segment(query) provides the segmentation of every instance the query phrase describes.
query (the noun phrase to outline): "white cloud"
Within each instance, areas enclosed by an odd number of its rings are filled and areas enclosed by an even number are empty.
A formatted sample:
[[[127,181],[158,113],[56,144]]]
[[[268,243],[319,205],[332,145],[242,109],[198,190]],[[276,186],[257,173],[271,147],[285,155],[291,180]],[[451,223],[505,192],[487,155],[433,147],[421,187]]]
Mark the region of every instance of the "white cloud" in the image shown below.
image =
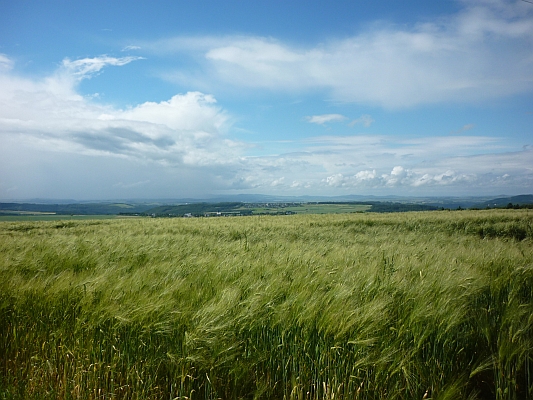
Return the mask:
[[[370,115],[366,114],[365,114],[360,117],[350,122],[349,126],[353,126],[357,124],[361,124],[365,127],[369,127],[375,121]]]
[[[242,36],[219,38],[208,37],[190,38],[176,38],[146,44],[142,47],[157,52],[190,52],[202,65],[192,74],[183,70],[168,72],[165,76],[183,83],[194,81],[214,85],[224,84],[243,88],[288,91],[324,90],[331,99],[339,101],[364,103],[391,108],[411,107],[421,104],[448,102],[479,102],[533,90],[533,57],[530,52],[533,41],[533,7],[523,2],[513,2],[495,1],[465,2],[462,11],[449,17],[408,27],[379,25],[363,33],[341,40],[334,40],[309,47],[297,47],[272,38]]]
[[[375,170],[371,171],[366,170],[360,171],[354,175],[335,174],[326,178],[325,182],[330,186],[346,188],[350,190],[361,188],[370,188],[374,189],[393,188],[405,190],[409,188],[428,187],[436,187],[476,183],[482,185],[487,183],[483,178],[474,174],[458,173],[452,170],[447,170],[441,173],[435,175],[405,168],[401,166],[395,166],[390,172],[377,175]]]
[[[265,190],[272,181],[274,173],[283,173],[294,193],[304,193],[311,187],[313,192],[322,194],[341,193],[396,194],[417,191],[421,193],[443,194],[470,193],[474,190],[477,194],[516,193],[531,191],[533,187],[533,155],[531,149],[526,148],[521,151],[514,151],[504,138],[495,138],[475,136],[444,137],[413,139],[403,139],[391,136],[358,135],[344,137],[326,136],[309,139],[301,143],[301,151],[268,157],[257,157],[245,164],[247,168],[255,171],[255,188]]]
[[[519,151],[503,138],[464,135],[427,138],[404,139],[389,135],[323,136],[266,145],[270,156],[253,157],[249,154],[255,145],[231,139],[232,118],[216,101],[213,95],[196,92],[178,94],[165,101],[141,103],[126,109],[120,109],[80,95],[77,86],[84,77],[91,76],[106,66],[123,65],[134,60],[98,58],[64,62],[57,72],[41,79],[23,78],[14,74],[12,61],[5,55],[2,62],[12,67],[0,71],[0,197],[6,198],[41,197],[107,198],[111,196],[150,197],[174,197],[228,191],[248,191],[285,194],[400,193],[410,190],[450,192],[460,190],[499,193],[529,191],[533,188],[533,149],[527,146]],[[341,114],[314,115],[315,123],[345,120]]]
[[[133,61],[142,59],[142,57],[126,57],[118,58],[106,56],[102,56],[98,57],[80,59],[72,61],[66,57],[62,63],[62,70],[59,72],[68,75],[66,76],[74,77],[81,80],[87,78],[100,71],[107,66],[123,66]]]
[[[175,95],[170,100],[157,103],[155,102],[147,102],[139,105],[129,110],[121,111],[116,114],[116,119],[122,119],[148,122],[154,124],[163,125],[175,130],[200,131],[206,133],[216,133],[220,131],[228,119],[224,112],[219,107],[215,107],[216,101],[213,96],[204,94],[199,92],[190,92],[185,95]]]
[[[140,50],[141,48],[140,46],[132,45],[127,45],[129,46],[126,46],[120,51]]]
[[[371,181],[375,179],[377,175],[375,170],[369,171],[370,170],[366,170],[364,171],[360,171],[354,175],[357,182],[362,182]]]
[[[311,123],[322,125],[328,122],[338,122],[343,121],[348,118],[340,114],[324,114],[322,115],[318,115],[310,116],[306,117],[307,121]]]
[[[235,175],[232,171],[239,162],[243,144],[224,136],[230,122],[228,114],[217,105],[213,96],[197,92],[190,92],[176,95],[167,101],[143,103],[127,109],[119,109],[109,105],[96,103],[91,99],[78,94],[77,85],[83,79],[96,73],[106,66],[122,66],[134,60],[130,57],[119,59],[104,57],[97,57],[73,61],[66,59],[55,73],[42,79],[21,78],[8,71],[0,73],[0,144],[3,162],[4,179],[21,180],[20,174],[30,175],[29,169],[33,169],[45,160],[52,160],[58,166],[63,166],[71,171],[78,170],[81,175],[89,173],[90,168],[82,171],[71,165],[73,156],[83,157],[87,166],[100,159],[100,165],[136,165],[131,170],[142,166],[168,178],[169,171],[179,169],[180,182],[187,181],[194,175],[198,181],[189,188],[205,186],[216,187]],[[153,182],[158,179],[135,179],[132,184],[117,168],[110,167],[103,182],[115,176],[116,182],[109,182],[109,190],[142,188],[136,182]],[[12,183],[0,181],[0,187],[13,187]],[[26,167],[15,168],[11,163],[17,164],[24,161]],[[56,176],[70,174],[66,170],[59,173],[54,169]],[[64,187],[82,185],[78,183],[68,183]],[[222,181],[216,176],[227,176]],[[5,64],[11,61],[6,57]]]
[[[327,177],[326,179],[326,183],[330,186],[337,187],[344,186],[344,183],[345,179],[343,175],[339,173]]]
[[[0,72],[7,71],[11,70],[13,67],[13,61],[10,59],[4,54],[0,53]]]
[[[460,134],[466,131],[473,129],[475,126],[475,124],[466,124],[461,128],[455,131],[450,132],[450,134]]]
[[[280,178],[275,180],[271,182],[270,186],[274,187],[276,186],[280,186],[284,185],[285,178],[283,177]]]
[[[0,79],[4,89],[0,95],[0,133],[18,133],[27,138],[44,139],[43,146],[91,154],[102,154],[135,157],[169,163],[182,162],[196,152],[212,159],[212,155],[203,154],[211,151],[222,138],[221,133],[228,122],[228,115],[216,105],[216,100],[211,96],[197,92],[175,95],[169,101],[149,102],[124,110],[92,102],[76,93],[76,86],[79,81],[99,71],[107,65],[122,66],[136,59],[131,57],[119,59],[104,56],[71,61],[66,59],[59,70],[51,76],[39,81],[19,78],[3,74]],[[227,153],[221,155],[215,152],[223,163],[227,158]],[[232,149],[227,144],[221,148]]]
[[[398,185],[402,183],[404,183],[405,180],[410,177],[410,173],[401,166],[395,166],[392,170],[390,174],[391,175],[382,175],[382,177],[386,182],[387,185],[391,186]]]

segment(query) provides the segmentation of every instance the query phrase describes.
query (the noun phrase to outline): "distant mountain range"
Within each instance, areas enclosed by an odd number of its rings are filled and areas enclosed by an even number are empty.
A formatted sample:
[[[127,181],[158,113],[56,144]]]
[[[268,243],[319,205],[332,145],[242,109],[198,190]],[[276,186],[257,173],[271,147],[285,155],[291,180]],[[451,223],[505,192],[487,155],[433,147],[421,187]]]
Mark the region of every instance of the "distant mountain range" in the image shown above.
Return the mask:
[[[104,203],[81,203],[59,204],[33,203],[19,203],[14,202],[10,203],[0,203],[0,214],[32,213],[52,213],[64,215],[116,215],[122,213],[142,213],[155,206],[152,204]]]
[[[533,195],[529,194],[527,195],[521,195],[509,197],[501,197],[482,202],[477,205],[478,208],[482,208],[491,207],[489,208],[498,207],[503,207],[509,204],[516,204],[520,205],[533,204]]]
[[[243,195],[214,196],[207,199],[180,199],[134,200],[99,202],[64,200],[49,200],[35,199],[23,201],[0,202],[0,214],[35,213],[52,213],[66,215],[70,214],[83,215],[151,214],[170,213],[170,210],[180,210],[180,214],[190,212],[184,210],[202,210],[202,212],[227,210],[241,203],[277,203],[300,202],[304,203],[325,202],[350,202],[365,203],[373,206],[371,211],[387,210],[392,211],[427,210],[445,208],[453,209],[462,208],[486,208],[505,207],[510,204],[517,205],[533,204],[533,194],[528,194],[516,196],[503,196],[495,198],[479,197],[435,197],[413,198],[394,196],[363,196],[355,195],[328,197],[324,196],[275,196],[250,194],[252,195]]]

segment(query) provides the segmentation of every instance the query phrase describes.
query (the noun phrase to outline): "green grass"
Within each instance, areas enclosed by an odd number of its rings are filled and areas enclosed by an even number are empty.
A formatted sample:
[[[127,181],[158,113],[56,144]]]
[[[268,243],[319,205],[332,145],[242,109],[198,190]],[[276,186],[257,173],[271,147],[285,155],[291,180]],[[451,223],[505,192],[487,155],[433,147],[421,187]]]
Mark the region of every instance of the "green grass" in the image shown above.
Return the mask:
[[[533,399],[533,212],[529,210],[476,211],[387,214],[345,214],[186,219],[155,219],[0,222],[0,399],[407,399]]]

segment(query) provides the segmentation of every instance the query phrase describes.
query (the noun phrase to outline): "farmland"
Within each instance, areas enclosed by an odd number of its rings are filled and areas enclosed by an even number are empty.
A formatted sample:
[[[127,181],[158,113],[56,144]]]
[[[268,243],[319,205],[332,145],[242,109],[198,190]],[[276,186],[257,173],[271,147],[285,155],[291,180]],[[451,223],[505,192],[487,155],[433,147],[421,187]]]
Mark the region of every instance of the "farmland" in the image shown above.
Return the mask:
[[[345,214],[162,219],[152,218],[0,222],[0,399],[13,399],[369,399],[533,399],[533,210],[437,211],[390,214],[358,213]]]
[[[372,206],[370,205],[350,203],[303,203],[296,205],[290,205],[282,208],[278,207],[270,207],[267,205],[259,206],[252,209],[255,214],[259,214],[263,213],[268,214],[273,214],[277,212],[286,212],[302,214],[318,214],[341,213],[362,212],[370,210]]]
[[[9,203],[0,203],[0,221],[31,220],[38,220],[100,218],[113,218],[113,216],[145,216],[169,218],[180,217],[232,216],[306,214],[317,214],[363,212],[389,212],[422,211],[435,210],[439,208],[433,205],[421,204],[397,203],[377,201],[365,202],[246,202],[204,202],[195,201],[178,204],[134,203],[73,203],[69,204]]]

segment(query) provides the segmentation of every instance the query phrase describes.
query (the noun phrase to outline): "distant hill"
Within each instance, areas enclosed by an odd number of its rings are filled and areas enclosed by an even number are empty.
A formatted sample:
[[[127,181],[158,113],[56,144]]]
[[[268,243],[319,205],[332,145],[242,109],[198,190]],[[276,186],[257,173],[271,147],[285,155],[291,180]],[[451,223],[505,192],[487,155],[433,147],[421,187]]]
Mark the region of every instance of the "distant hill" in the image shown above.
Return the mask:
[[[316,200],[287,197],[283,198],[271,196],[255,195],[227,196],[234,201],[196,200],[164,200],[140,202],[131,201],[101,202],[75,202],[66,204],[60,201],[56,203],[42,202],[10,202],[0,203],[0,213],[5,215],[35,213],[51,213],[63,215],[145,215],[166,217],[190,215],[194,216],[213,215],[249,215],[253,213],[255,208],[276,204],[280,207],[291,204],[313,203],[320,204],[363,204],[371,206],[369,212],[397,212],[435,210],[445,208],[453,209],[464,208],[500,208],[507,207],[511,204],[515,206],[533,205],[533,194],[527,194],[516,196],[500,197],[491,199],[486,197],[467,197],[463,198],[443,197],[420,198],[380,197],[367,196],[364,200],[363,196],[321,197]]]
[[[182,216],[189,215],[194,216],[223,214],[224,215],[250,215],[256,213],[255,208],[260,208],[266,204],[272,205],[272,203],[252,203],[232,202],[210,203],[195,203],[182,205],[168,206],[160,206],[147,210],[146,214],[157,216]],[[374,201],[368,202],[340,202],[330,201],[328,202],[309,202],[308,204],[328,205],[343,204],[350,204],[371,205],[369,212],[397,212],[437,210],[440,207],[429,205],[407,203],[385,202]],[[289,207],[296,205],[300,205],[303,203],[284,203]],[[293,210],[294,214],[300,211]],[[284,212],[281,207],[279,212]]]
[[[429,211],[441,209],[439,207],[432,205],[417,204],[407,203],[385,202],[373,202],[370,212],[384,213],[385,212],[398,212],[421,211]]]
[[[117,203],[85,203],[63,204],[49,204],[27,203],[0,203],[0,213],[9,211],[10,213],[17,212],[25,213],[38,212],[54,213],[61,215],[114,215],[122,213],[142,213],[154,206],[152,205]]]
[[[525,194],[527,195],[522,195],[506,197],[501,197],[489,200],[475,205],[476,208],[493,208],[506,207],[510,203],[514,205],[524,205],[533,204],[533,194]]]

